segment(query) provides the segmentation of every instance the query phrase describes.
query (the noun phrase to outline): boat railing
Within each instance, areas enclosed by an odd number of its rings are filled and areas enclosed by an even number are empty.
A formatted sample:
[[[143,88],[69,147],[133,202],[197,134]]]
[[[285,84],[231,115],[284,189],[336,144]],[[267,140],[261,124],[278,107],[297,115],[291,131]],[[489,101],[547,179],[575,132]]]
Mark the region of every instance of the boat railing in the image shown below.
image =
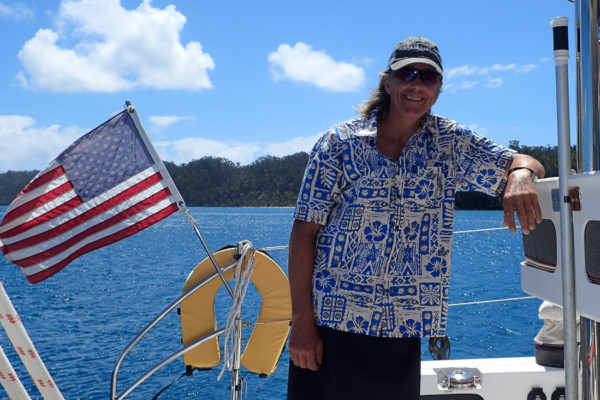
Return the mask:
[[[225,333],[225,327],[219,328],[212,333],[174,352],[148,370],[121,392],[117,394],[117,378],[124,360],[127,356],[140,341],[144,337],[163,319],[183,302],[197,291],[201,289],[211,280],[222,276],[228,271],[236,267],[237,263],[233,262],[222,267],[220,272],[215,271],[214,273],[184,293],[176,299],[163,310],[144,328],[136,336],[123,351],[116,362],[112,375],[111,384],[111,399],[116,400],[120,400],[124,398],[145,381],[158,371],[166,366],[178,358],[202,344],[216,337]],[[491,303],[509,302],[536,299],[536,296],[520,296],[507,298],[479,300],[467,302],[452,303],[447,306],[451,307],[455,307],[479,305]],[[495,228],[485,228],[455,231],[455,235],[507,230],[507,227],[499,227]],[[288,249],[287,245],[273,246],[256,248],[255,250],[265,252],[280,251],[284,251]],[[250,322],[242,321],[243,327],[247,327],[264,323],[260,322]]]
[[[186,299],[204,286],[213,279],[221,275],[216,272],[215,273],[178,297],[152,320],[130,343],[124,350],[119,357],[113,370],[111,382],[111,399],[122,399],[153,374],[160,369],[174,360],[203,343],[223,333],[225,328],[219,329],[212,334],[205,337],[185,347],[174,353],[152,368],[117,396],[117,377],[121,366],[125,358],[144,336],[171,312],[175,309]],[[237,263],[233,262],[220,269],[224,273],[231,269],[236,267]]]

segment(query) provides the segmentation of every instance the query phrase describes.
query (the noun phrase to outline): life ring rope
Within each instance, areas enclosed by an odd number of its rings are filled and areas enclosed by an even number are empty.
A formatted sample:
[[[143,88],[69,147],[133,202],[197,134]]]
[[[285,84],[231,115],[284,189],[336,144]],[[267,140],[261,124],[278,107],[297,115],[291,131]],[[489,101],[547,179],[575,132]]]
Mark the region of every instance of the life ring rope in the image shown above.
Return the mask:
[[[281,267],[264,252],[250,247],[242,258],[239,248],[227,248],[217,252],[213,255],[226,279],[236,278],[235,291],[240,291],[239,299],[235,300],[229,315],[237,315],[235,308],[241,307],[243,297],[250,281],[254,284],[262,299],[256,322],[242,321],[242,326],[253,328],[242,354],[240,363],[249,371],[263,375],[270,375],[275,369],[285,345],[290,328],[291,312],[291,299],[288,279]],[[197,265],[188,278],[183,289],[184,293],[199,284],[202,286],[181,303],[180,311],[183,345],[186,346],[210,335],[217,330],[215,306],[216,293],[223,284],[210,259],[205,259]],[[214,337],[184,354],[184,363],[192,367],[209,368],[216,366],[224,360],[224,366],[229,362],[230,354],[224,354],[222,358],[218,337]],[[223,353],[228,353],[226,337]],[[245,274],[247,283],[240,284]],[[228,320],[236,320],[228,316]]]
[[[251,281],[250,278],[254,269],[254,264],[256,257],[251,241],[243,241],[238,245],[239,259],[236,266],[235,277],[235,283],[234,292],[232,298],[233,304],[228,314],[226,325],[225,325],[223,350],[224,354],[224,360],[221,371],[216,380],[220,380],[225,371],[231,371],[233,368],[233,361],[234,353],[229,353],[229,347],[234,347],[233,338],[233,333],[235,329],[236,318],[241,312],[241,308],[249,285]],[[244,268],[244,261],[247,261]]]

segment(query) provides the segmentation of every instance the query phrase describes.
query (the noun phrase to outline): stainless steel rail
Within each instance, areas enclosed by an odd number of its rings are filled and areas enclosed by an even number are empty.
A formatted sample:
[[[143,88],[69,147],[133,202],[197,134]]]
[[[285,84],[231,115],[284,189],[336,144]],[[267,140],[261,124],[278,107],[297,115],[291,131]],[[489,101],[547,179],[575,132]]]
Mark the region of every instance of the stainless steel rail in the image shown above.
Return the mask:
[[[568,69],[569,52],[568,47],[568,18],[554,18],[551,22],[554,39],[554,57],[556,68],[557,127],[559,156],[559,183],[560,213],[561,227],[560,231],[562,278],[563,315],[564,331],[564,358],[566,397],[570,400],[578,400],[578,366],[577,343],[577,326],[575,296],[575,283],[573,227],[572,209],[569,197],[569,177],[571,173],[569,100]]]
[[[127,355],[148,332],[155,326],[170,312],[183,302],[187,298],[210,281],[221,276],[215,272],[179,297],[168,306],[149,323],[132,341],[124,350],[117,361],[112,374],[111,385],[111,400],[121,399],[140,383],[153,373],[160,368],[152,369],[152,373],[144,375],[143,380],[136,382],[135,386],[129,388],[123,393],[117,397],[117,376],[121,365],[124,359]],[[179,354],[174,359],[200,344],[197,342],[181,350],[174,354]],[[222,268],[222,273],[226,272],[230,269],[236,267],[237,262],[232,262]],[[172,356],[166,359],[172,361]],[[223,332],[219,329],[218,334]],[[211,338],[215,336],[213,334]],[[204,340],[209,340],[205,338]]]

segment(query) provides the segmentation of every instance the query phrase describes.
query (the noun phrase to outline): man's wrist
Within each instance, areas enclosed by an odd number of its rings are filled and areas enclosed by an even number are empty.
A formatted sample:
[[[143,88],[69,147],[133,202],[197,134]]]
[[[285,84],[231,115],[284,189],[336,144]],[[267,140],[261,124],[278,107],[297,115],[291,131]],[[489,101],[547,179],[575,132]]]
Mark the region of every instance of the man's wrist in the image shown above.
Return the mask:
[[[536,172],[531,168],[523,166],[518,166],[520,167],[515,167],[510,169],[508,172],[508,177],[514,172],[518,170],[522,170],[524,169],[530,171],[531,177],[532,180],[534,184],[536,183],[538,178]]]

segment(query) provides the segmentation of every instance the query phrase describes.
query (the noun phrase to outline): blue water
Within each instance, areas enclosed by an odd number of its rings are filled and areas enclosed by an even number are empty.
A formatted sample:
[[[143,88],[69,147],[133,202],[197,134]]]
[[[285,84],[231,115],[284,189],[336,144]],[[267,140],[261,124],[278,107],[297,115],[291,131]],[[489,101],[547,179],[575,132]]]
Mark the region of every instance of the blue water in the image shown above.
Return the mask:
[[[39,284],[30,285],[20,270],[1,257],[2,281],[41,356],[65,399],[110,399],[110,381],[113,368],[119,355],[140,330],[179,295],[188,274],[206,255],[185,217],[177,214],[130,238],[81,257],[55,276]],[[450,307],[448,333],[452,343],[451,358],[513,357],[533,355],[533,339],[541,326],[537,313],[540,300],[530,300]],[[455,236],[453,253],[450,304],[526,296],[520,289],[519,264],[522,259],[521,236],[502,231],[460,234]],[[213,251],[245,239],[260,247],[287,245],[292,218],[292,208],[191,208],[192,213],[208,245]],[[119,374],[118,392],[124,390],[134,379],[180,348],[180,326],[177,314],[173,312],[151,332],[126,359]],[[178,381],[161,395],[159,399],[179,399],[183,398],[228,399],[228,373],[218,382],[219,367],[211,371],[195,373]],[[248,399],[285,399],[288,355],[285,351],[276,372],[264,380],[243,370]],[[181,357],[138,387],[127,398],[148,399],[185,372]],[[496,211],[460,211],[456,213],[455,231],[499,227],[502,214]],[[0,343],[33,398],[41,398],[2,330]],[[244,317],[252,319],[258,303],[255,293],[250,293]],[[283,268],[287,270],[287,251],[276,250],[269,253]],[[227,296],[222,292],[218,299],[219,309],[227,306]],[[422,359],[430,359],[425,341]],[[0,207],[0,217],[6,208]]]

